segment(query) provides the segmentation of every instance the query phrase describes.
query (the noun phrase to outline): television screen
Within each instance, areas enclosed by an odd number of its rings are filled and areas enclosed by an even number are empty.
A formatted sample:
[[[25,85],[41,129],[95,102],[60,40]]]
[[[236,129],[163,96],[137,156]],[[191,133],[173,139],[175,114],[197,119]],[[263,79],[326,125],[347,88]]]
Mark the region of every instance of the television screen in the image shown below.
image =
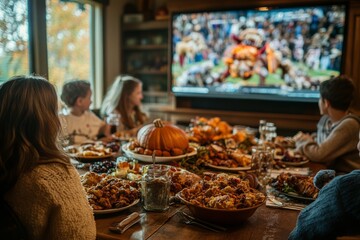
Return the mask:
[[[293,7],[289,8],[280,7],[233,10],[190,12],[174,12],[171,17],[172,31],[171,63],[172,91],[176,96],[196,96],[276,100],[315,102],[319,97],[319,84],[324,80],[341,73],[346,11],[345,5],[327,5],[323,6]]]

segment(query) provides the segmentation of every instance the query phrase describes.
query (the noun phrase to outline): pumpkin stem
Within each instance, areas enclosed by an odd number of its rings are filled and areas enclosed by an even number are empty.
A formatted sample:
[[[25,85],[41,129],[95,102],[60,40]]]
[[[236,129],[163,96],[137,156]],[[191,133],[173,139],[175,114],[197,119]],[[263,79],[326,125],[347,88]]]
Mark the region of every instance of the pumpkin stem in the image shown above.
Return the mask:
[[[161,128],[164,126],[161,120],[162,119],[155,119],[153,122],[153,124],[156,126],[154,127]]]

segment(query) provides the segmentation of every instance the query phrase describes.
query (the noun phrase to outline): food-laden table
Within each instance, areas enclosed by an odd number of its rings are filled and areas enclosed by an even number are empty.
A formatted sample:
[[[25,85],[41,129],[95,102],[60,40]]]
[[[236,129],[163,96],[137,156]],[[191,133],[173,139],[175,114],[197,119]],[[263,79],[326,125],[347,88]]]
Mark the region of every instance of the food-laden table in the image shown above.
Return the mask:
[[[179,212],[183,211],[190,213],[186,206],[181,204],[170,205],[170,209],[164,212],[145,212],[140,203],[121,212],[100,215],[96,215],[97,239],[170,239],[230,239],[287,239],[289,234],[295,226],[299,211],[279,208],[274,208],[263,205],[257,209],[255,213],[245,222],[235,224],[223,232],[215,232],[193,225],[187,225]],[[141,216],[141,220],[122,234],[114,233],[109,230],[109,226],[115,222],[120,222],[133,212],[139,212]],[[323,165],[312,163],[308,163],[302,167],[309,167],[313,175],[321,169],[325,169]],[[85,170],[79,170],[81,174]]]

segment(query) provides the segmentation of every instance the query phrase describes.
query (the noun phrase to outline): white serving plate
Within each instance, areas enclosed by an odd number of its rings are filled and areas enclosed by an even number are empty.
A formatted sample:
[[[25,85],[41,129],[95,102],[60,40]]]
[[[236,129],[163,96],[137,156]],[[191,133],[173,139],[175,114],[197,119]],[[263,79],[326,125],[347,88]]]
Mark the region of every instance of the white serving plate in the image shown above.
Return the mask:
[[[301,166],[309,162],[309,160],[304,160],[306,161],[294,162],[280,161],[280,163],[282,163],[288,166]]]
[[[228,171],[235,171],[250,170],[251,168],[251,166],[241,167],[231,168],[222,166],[218,166],[210,164],[206,164],[206,166],[207,166],[214,169]]]
[[[140,154],[135,153],[128,149],[128,147],[129,143],[124,145],[123,144],[122,150],[128,157],[136,159],[143,162],[152,163],[152,156],[148,155]],[[195,148],[191,148],[194,150],[192,152],[181,155],[176,156],[172,156],[166,157],[156,156],[156,163],[170,162],[170,161],[183,159],[184,158],[196,155],[197,154],[197,150]]]
[[[140,200],[141,199],[138,199],[134,201],[134,202],[127,206],[120,208],[116,208],[101,210],[93,210],[94,214],[98,215],[102,214],[106,214],[118,212],[125,210],[137,204]]]

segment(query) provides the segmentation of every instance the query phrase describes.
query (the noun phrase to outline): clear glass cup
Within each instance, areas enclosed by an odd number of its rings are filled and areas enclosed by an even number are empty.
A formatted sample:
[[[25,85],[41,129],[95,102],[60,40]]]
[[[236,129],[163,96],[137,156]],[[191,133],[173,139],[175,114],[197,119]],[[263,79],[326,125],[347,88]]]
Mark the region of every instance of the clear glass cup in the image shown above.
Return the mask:
[[[117,132],[118,130],[119,132],[120,122],[120,118],[121,118],[120,114],[112,113],[110,114],[106,117],[106,123],[111,126],[111,134],[113,134]]]
[[[141,182],[141,190],[142,194],[143,208],[148,211],[156,211],[160,212],[165,211],[169,208],[170,188],[170,180],[167,174],[169,170],[168,166],[154,164],[154,165],[143,166],[143,176]]]
[[[269,142],[273,142],[275,139],[277,135],[277,129],[274,123],[270,122],[267,122],[265,128],[266,129],[265,132],[265,141]]]
[[[257,176],[258,180],[262,187],[265,187],[269,182],[271,178],[271,172],[273,157],[273,150],[269,147],[263,146],[259,146],[257,147],[253,147],[252,150],[251,169],[255,174]]]
[[[259,123],[259,130],[258,128],[259,134],[259,144],[263,144],[265,141],[266,125],[266,120],[260,120]]]
[[[71,141],[71,137],[69,133],[68,134],[67,126],[67,122],[65,118],[65,117],[60,115],[59,118],[61,126],[61,128],[59,138],[62,147],[66,147],[72,144],[74,143]]]

